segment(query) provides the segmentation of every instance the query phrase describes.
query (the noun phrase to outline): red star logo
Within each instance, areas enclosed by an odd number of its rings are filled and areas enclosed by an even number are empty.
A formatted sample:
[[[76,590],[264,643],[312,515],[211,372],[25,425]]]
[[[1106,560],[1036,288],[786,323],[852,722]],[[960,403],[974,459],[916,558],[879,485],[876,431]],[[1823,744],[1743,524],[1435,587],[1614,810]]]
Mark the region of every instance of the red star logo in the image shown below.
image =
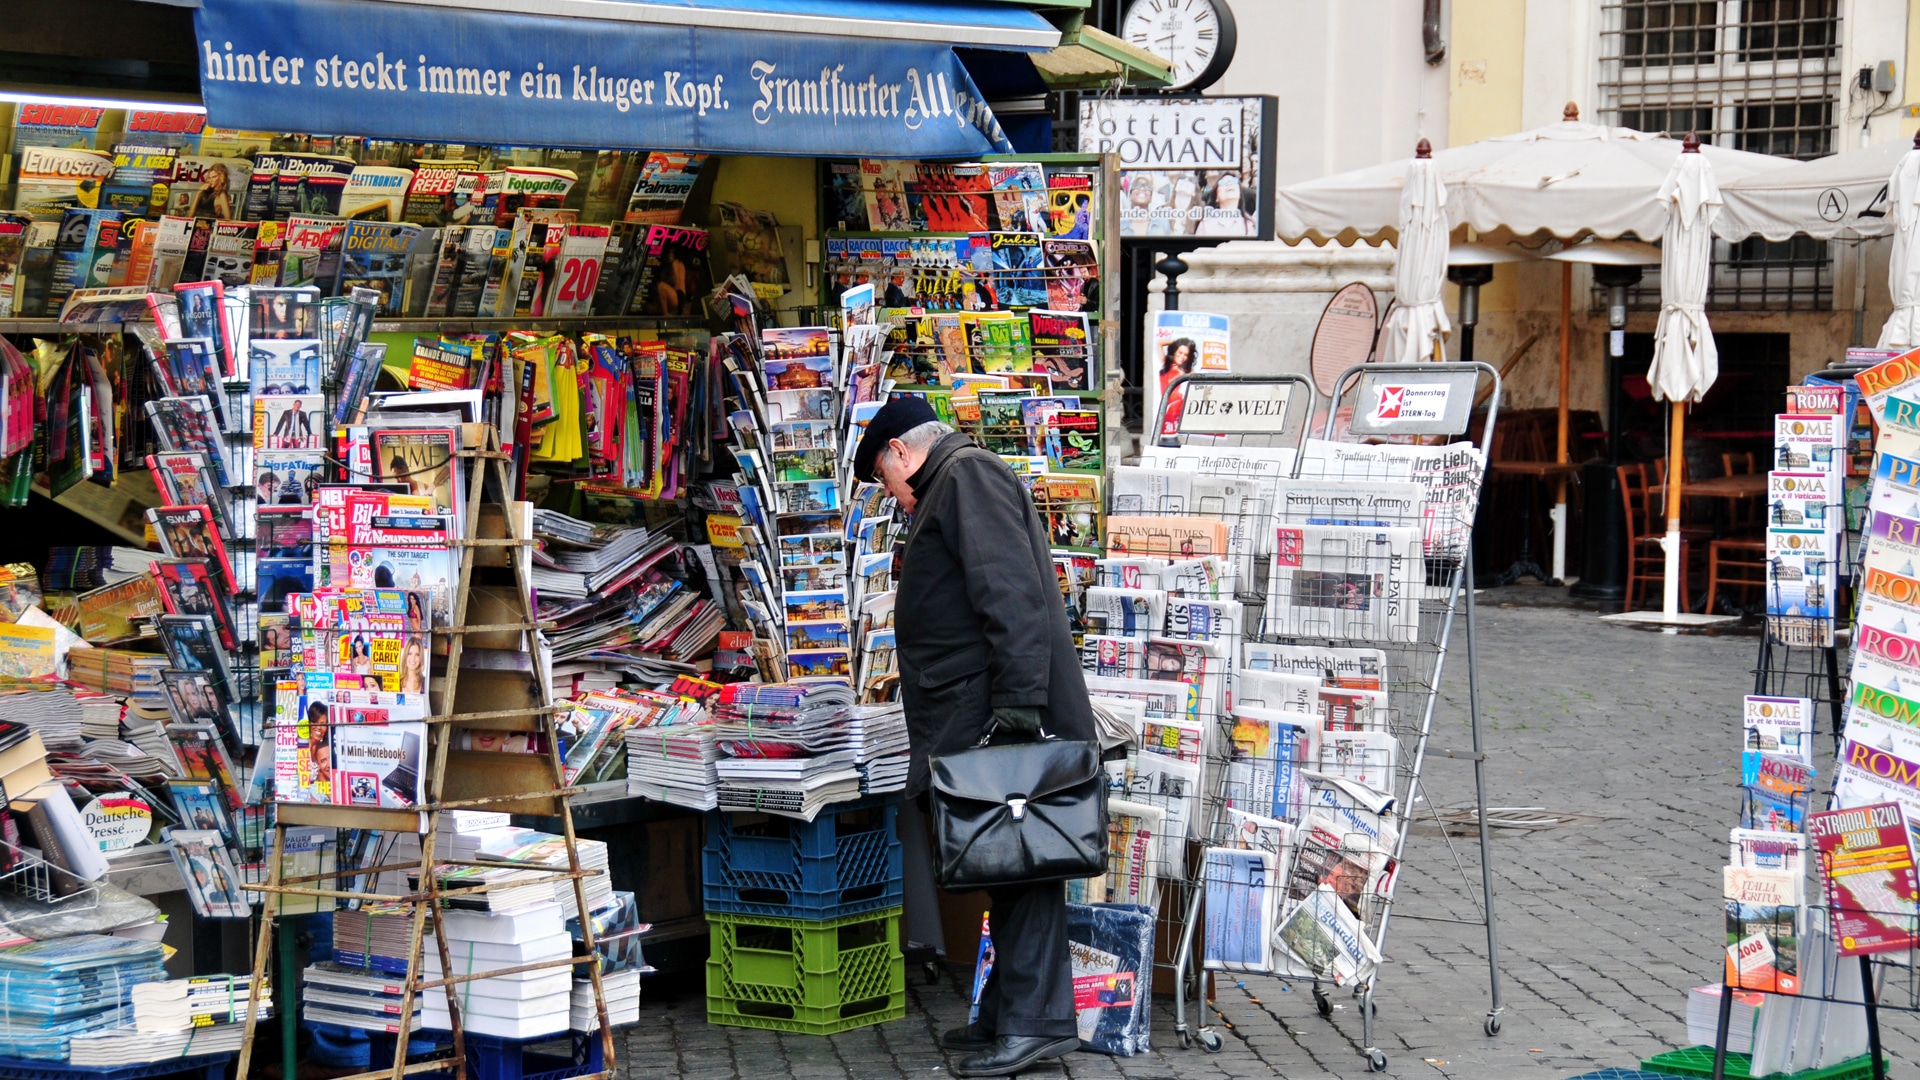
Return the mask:
[[[1395,419],[1399,418],[1404,399],[1405,387],[1383,386],[1379,388],[1379,397],[1375,415],[1380,419]]]

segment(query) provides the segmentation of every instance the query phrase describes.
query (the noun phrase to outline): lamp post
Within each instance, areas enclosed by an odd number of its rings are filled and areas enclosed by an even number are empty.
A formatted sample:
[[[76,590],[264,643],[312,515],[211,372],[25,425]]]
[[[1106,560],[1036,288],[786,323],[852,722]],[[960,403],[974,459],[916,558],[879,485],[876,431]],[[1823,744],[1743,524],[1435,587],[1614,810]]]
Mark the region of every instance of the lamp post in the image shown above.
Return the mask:
[[[1479,287],[1492,282],[1494,275],[1492,264],[1450,264],[1447,273],[1448,280],[1460,288],[1458,323],[1460,327],[1460,360],[1467,363],[1474,360],[1474,333],[1479,313]]]
[[[1603,267],[1618,271],[1634,267],[1636,281],[1639,267],[1659,264],[1660,252],[1657,247],[1636,241],[1612,240],[1577,244],[1545,257],[1563,263],[1561,413],[1557,460],[1563,465],[1570,464],[1568,420],[1570,380],[1570,352],[1567,348],[1570,332],[1572,264],[1585,264],[1595,267],[1596,276]],[[1563,581],[1565,574],[1565,532],[1567,521],[1566,491],[1567,481],[1559,481],[1553,517],[1555,537],[1553,563],[1554,579]],[[1624,340],[1625,301],[1623,285],[1619,294],[1610,294],[1619,300],[1619,333],[1610,333],[1610,340]],[[1590,489],[1586,495],[1588,508],[1608,512],[1612,502],[1596,507],[1595,495]],[[1609,363],[1617,366],[1617,358],[1610,358]]]
[[[1583,489],[1585,497],[1585,562],[1580,581],[1569,590],[1575,598],[1597,602],[1606,607],[1618,606],[1624,601],[1623,564],[1621,557],[1625,544],[1625,520],[1618,482],[1621,419],[1618,389],[1624,362],[1624,344],[1628,290],[1644,278],[1641,265],[1595,265],[1594,280],[1607,290],[1608,336],[1605,366],[1606,390],[1606,452],[1604,458],[1587,462],[1583,467]]]

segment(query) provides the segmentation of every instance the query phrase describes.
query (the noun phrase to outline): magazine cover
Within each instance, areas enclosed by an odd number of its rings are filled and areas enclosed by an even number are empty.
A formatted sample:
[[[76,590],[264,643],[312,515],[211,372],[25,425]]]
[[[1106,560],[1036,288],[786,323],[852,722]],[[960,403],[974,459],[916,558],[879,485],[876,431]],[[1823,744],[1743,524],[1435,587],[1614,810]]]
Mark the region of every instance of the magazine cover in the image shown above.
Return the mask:
[[[168,849],[186,884],[189,898],[195,914],[204,918],[250,918],[251,909],[222,833],[216,830],[170,829],[167,833]]]
[[[464,509],[463,488],[459,472],[455,467],[458,432],[452,428],[379,428],[372,431],[373,476],[376,483],[403,485],[408,494],[430,498],[435,512],[454,516],[454,536],[460,533],[459,522]]]
[[[1817,850],[1832,932],[1842,957],[1908,951],[1920,942],[1920,922],[1915,915],[1915,903],[1920,900],[1920,882],[1916,878],[1912,841],[1902,806],[1888,802],[1808,814],[1808,836]]]
[[[1798,992],[1798,946],[1803,910],[1802,874],[1790,872],[1728,866],[1723,869],[1727,943],[1724,985],[1737,988],[1790,994]]]
[[[1098,267],[1093,243],[1083,240],[1044,239],[1042,243],[1047,289],[1047,307],[1056,311],[1080,313],[1096,310],[1098,305]]]
[[[335,693],[329,712],[332,761],[331,797],[334,804],[407,808],[424,802],[426,724],[406,721],[424,720],[428,710],[423,696],[351,691]],[[365,697],[369,703],[355,703]]]
[[[432,617],[436,626],[451,622],[453,585],[456,577],[456,554],[451,544],[451,517],[428,515],[378,515],[365,522],[352,522],[348,539],[349,585],[355,588],[397,589],[428,592],[431,598]]]
[[[704,315],[703,298],[709,287],[708,258],[709,233],[704,229],[656,224],[649,226],[639,240],[640,270],[635,291],[627,309],[628,314],[670,317],[691,317]]]
[[[256,451],[281,450],[315,450],[324,448],[326,437],[322,394],[296,394],[287,396],[255,396],[254,401],[253,428],[253,446]]]
[[[403,313],[407,256],[422,228],[417,224],[355,221],[347,224],[337,293],[346,295],[356,288],[373,289],[382,299],[378,312],[389,317]]]
[[[255,452],[253,482],[259,506],[307,506],[313,504],[315,491],[324,478],[324,451],[319,449],[305,450],[270,450]]]
[[[316,409],[321,395],[320,342],[309,335],[302,338],[283,340],[254,337],[249,353],[248,375],[256,395],[279,397],[313,397]],[[275,316],[275,321],[286,319],[289,330],[303,322],[308,324],[300,329],[313,330],[314,305],[310,303],[296,305],[284,292],[276,291],[262,303],[270,309],[285,309]]]

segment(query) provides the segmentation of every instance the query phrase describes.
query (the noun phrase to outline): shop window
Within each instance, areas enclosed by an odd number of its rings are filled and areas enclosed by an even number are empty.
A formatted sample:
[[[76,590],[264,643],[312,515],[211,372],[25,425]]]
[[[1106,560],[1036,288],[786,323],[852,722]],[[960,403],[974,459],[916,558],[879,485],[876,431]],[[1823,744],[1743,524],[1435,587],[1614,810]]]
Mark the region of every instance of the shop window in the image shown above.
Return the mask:
[[[1709,144],[1801,160],[1834,152],[1840,77],[1837,47],[1839,27],[1838,0],[1604,0],[1601,10],[1600,122],[1680,137],[1692,131]],[[1831,310],[1833,265],[1827,244],[1798,237],[1786,242],[1716,243],[1714,271],[1707,301],[1709,310]],[[1636,310],[1657,310],[1660,274],[1652,267],[1628,298]],[[1605,297],[1596,289],[1592,302],[1595,310],[1604,310]]]

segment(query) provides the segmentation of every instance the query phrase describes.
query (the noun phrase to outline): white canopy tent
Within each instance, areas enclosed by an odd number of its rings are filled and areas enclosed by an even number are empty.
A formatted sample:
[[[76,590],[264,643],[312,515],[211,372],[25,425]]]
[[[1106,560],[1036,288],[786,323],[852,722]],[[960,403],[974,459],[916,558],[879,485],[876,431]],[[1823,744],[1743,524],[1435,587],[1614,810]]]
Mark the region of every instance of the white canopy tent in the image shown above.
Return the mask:
[[[1578,121],[1578,109],[1569,103],[1560,123],[1436,152],[1430,165],[1446,189],[1445,210],[1450,228],[1468,227],[1482,238],[1505,239],[1550,236],[1569,241],[1587,237],[1615,239],[1629,233],[1647,239],[1663,233],[1669,213],[1659,193],[1683,147],[1680,139]],[[1402,160],[1287,186],[1276,193],[1277,236],[1281,240],[1397,242],[1401,194],[1413,163]],[[1703,145],[1699,151],[1720,178],[1730,180],[1763,174],[1791,166],[1791,161],[1764,155]],[[1566,484],[1558,484],[1554,516],[1557,554],[1564,551]],[[1566,465],[1569,412],[1564,391],[1559,419],[1558,462]],[[1570,344],[1562,334],[1561,377],[1563,388],[1570,379]],[[1563,275],[1563,310],[1571,305],[1571,273]],[[1564,558],[1557,555],[1552,573],[1556,580],[1565,577]]]
[[[1920,344],[1920,227],[1920,135],[1909,145],[1904,139],[1834,155],[1724,184],[1722,191],[1725,205],[1714,227],[1717,235],[1736,242],[1753,235],[1780,242],[1800,233],[1821,240],[1861,241],[1892,236],[1888,282],[1893,308],[1877,341],[1881,348],[1910,349]],[[1864,306],[1864,293],[1855,302]]]

